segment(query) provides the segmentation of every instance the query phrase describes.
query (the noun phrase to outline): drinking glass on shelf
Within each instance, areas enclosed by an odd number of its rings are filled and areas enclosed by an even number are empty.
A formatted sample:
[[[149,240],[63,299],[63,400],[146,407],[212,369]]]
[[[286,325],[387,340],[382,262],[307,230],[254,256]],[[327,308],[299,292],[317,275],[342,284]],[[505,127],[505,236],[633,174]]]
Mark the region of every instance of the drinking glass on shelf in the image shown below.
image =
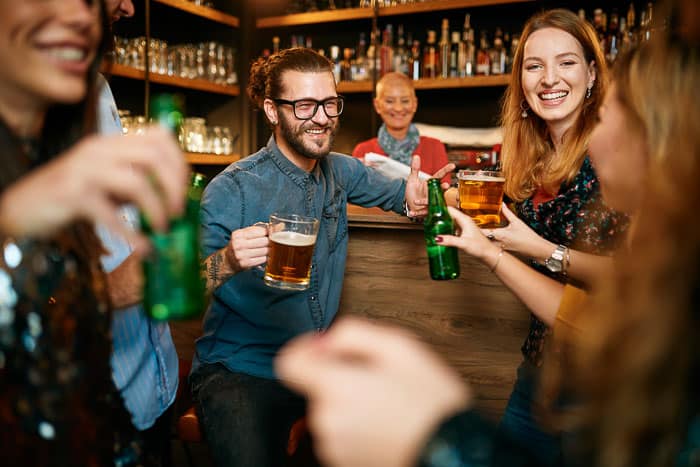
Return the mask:
[[[189,152],[195,152],[199,153],[206,152],[206,143],[207,135],[206,122],[204,118],[194,117],[188,117],[183,120],[180,132],[181,137],[180,140],[182,148]]]

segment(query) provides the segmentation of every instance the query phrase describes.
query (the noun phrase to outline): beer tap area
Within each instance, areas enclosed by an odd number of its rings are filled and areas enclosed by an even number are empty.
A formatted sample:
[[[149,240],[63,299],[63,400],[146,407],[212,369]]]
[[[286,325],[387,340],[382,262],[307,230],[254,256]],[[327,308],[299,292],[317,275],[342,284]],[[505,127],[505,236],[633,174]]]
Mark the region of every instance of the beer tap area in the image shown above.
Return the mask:
[[[332,60],[340,103],[339,129],[332,150],[350,155],[358,143],[375,138],[382,127],[375,91],[378,82],[386,73],[399,72],[408,75],[417,100],[412,122],[421,134],[443,142],[446,160],[457,165],[451,180],[456,189],[459,169],[492,169],[498,165],[502,139],[499,123],[500,106],[513,69],[513,58],[524,23],[536,11],[563,6],[592,23],[608,59],[612,63],[620,52],[651,35],[653,4],[646,1],[520,0],[486,0],[307,2],[276,0],[191,2],[184,0],[143,0],[150,8],[138,8],[135,19],[115,25],[117,40],[116,62],[108,73],[117,104],[127,114],[125,132],[134,132],[149,118],[148,97],[159,91],[185,95],[186,125],[182,128],[180,142],[192,167],[211,179],[226,167],[266,146],[273,128],[246,95],[250,62],[289,47],[310,47]],[[348,228],[349,244],[339,315],[356,315],[409,327],[441,352],[474,386],[477,407],[495,419],[503,412],[521,355],[519,346],[528,331],[529,314],[525,306],[479,260],[459,253],[459,278],[431,281],[423,224],[380,209],[349,205],[338,221],[340,228]],[[172,323],[173,335],[181,358],[190,359],[202,327],[198,321]]]

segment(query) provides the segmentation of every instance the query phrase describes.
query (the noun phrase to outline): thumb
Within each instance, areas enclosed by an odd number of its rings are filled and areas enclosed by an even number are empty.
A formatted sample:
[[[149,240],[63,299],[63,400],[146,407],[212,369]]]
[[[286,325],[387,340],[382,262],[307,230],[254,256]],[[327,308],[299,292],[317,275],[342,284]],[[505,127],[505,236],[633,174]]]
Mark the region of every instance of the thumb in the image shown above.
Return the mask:
[[[314,333],[310,333],[299,336],[287,343],[280,351],[274,361],[275,373],[285,385],[296,391],[309,397],[317,393],[320,389],[318,383],[322,380],[318,377],[324,365],[324,359],[319,358],[321,335]]]
[[[518,219],[517,215],[511,211],[508,207],[506,203],[502,203],[501,211],[509,222],[513,222],[514,220]]]
[[[452,206],[448,206],[448,210],[453,220],[462,231],[463,231],[465,227],[469,223],[473,223],[472,219],[460,210]]]

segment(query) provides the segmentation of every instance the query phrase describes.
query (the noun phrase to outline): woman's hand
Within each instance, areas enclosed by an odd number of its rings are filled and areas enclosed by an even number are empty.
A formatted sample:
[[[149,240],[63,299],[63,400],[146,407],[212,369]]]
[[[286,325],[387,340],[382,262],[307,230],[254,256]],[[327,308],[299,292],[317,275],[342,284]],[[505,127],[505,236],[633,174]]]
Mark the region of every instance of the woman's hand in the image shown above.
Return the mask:
[[[413,336],[399,329],[380,326],[356,319],[346,318],[340,320],[324,335],[307,335],[294,339],[282,349],[275,362],[276,370],[283,382],[308,398],[308,424],[314,438],[315,449],[324,465],[339,467],[407,467],[415,464],[422,448],[441,421],[468,406],[471,399],[470,392],[458,375],[427,347]]]
[[[486,262],[495,255],[500,252],[500,245],[496,242],[491,241],[485,236],[485,232],[477,226],[471,218],[457,209],[450,206],[448,209],[458,229],[457,235],[444,235],[440,236],[438,243],[442,245],[456,247],[468,254]]]
[[[119,207],[126,203],[133,203],[141,209],[157,231],[166,229],[170,218],[182,212],[187,184],[188,168],[181,151],[170,133],[162,128],[149,128],[144,135],[130,136],[115,135],[86,137],[64,153],[46,164],[32,171],[7,188],[0,198],[0,232],[6,235],[18,237],[26,236],[41,237],[47,236],[69,223],[80,219],[102,224],[109,229],[122,235],[138,250],[146,248],[146,240],[137,232],[133,232],[120,220]]]
[[[485,234],[494,240],[494,242],[500,243],[506,250],[518,253],[537,260],[549,257],[556,247],[553,243],[541,237],[530,228],[509,209],[505,203],[502,206],[502,211],[509,223],[508,227],[492,229],[483,229]]]

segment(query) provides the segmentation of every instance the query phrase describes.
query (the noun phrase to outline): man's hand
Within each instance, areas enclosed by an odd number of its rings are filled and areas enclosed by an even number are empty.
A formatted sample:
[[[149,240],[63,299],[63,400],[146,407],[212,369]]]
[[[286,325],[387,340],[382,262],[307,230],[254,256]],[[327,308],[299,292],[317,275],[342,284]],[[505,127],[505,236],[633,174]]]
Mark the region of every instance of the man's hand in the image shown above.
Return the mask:
[[[207,290],[212,291],[217,288],[224,282],[237,273],[265,263],[267,259],[269,241],[267,228],[266,224],[257,224],[252,226],[234,231],[227,246],[209,256],[205,261],[204,265],[206,278]]]
[[[413,156],[411,163],[411,172],[407,180],[405,196],[408,207],[407,215],[410,217],[424,217],[427,213],[428,202],[427,183],[421,180],[418,175],[421,167],[420,156]],[[433,174],[432,178],[440,179],[450,172],[454,170],[456,166],[450,162]],[[449,183],[443,183],[441,188],[445,189],[449,188]]]

